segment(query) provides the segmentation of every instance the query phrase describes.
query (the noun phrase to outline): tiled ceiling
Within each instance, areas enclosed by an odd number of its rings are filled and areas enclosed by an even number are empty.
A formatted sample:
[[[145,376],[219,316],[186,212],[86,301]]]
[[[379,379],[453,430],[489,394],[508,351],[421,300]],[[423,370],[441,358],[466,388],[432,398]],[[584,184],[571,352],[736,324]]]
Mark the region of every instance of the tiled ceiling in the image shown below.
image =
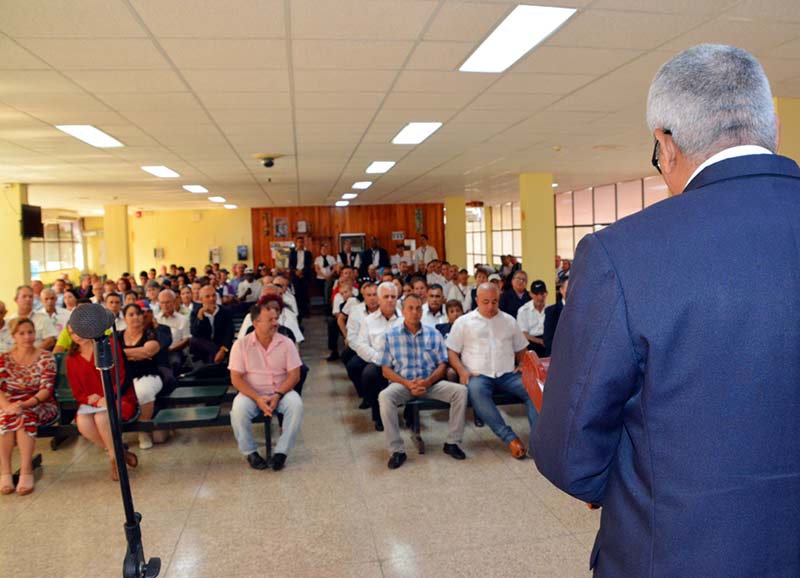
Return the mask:
[[[330,204],[365,176],[364,169],[372,160],[395,160],[398,164],[358,198],[357,203],[436,201],[448,194],[494,202],[513,198],[520,171],[552,171],[562,190],[648,175],[651,140],[643,120],[647,88],[658,66],[678,51],[699,42],[731,42],[754,52],[764,65],[777,97],[800,97],[800,15],[796,0],[558,0],[549,4],[577,7],[579,12],[564,27],[503,74],[460,73],[456,69],[517,2],[491,0],[23,0],[0,2],[0,182],[29,182],[31,201],[46,207],[75,208],[88,214],[108,204],[126,203],[133,209],[198,208],[214,206],[203,197],[182,191],[181,184],[199,184],[241,206]],[[97,150],[54,129],[54,124],[93,124],[124,142],[126,148]],[[440,121],[446,124],[423,144],[416,146],[391,145],[390,139],[409,121]],[[141,171],[139,165],[165,164],[182,174],[179,180],[160,180]],[[266,170],[254,156],[260,152],[284,155]]]

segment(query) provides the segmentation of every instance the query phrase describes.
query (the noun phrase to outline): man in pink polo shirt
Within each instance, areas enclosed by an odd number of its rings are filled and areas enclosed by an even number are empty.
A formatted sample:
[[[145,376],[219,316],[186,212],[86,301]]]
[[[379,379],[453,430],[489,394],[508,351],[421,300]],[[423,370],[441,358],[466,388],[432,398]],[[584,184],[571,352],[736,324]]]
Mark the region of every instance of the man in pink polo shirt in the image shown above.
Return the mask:
[[[232,383],[239,392],[234,399],[230,415],[231,423],[240,451],[253,469],[266,469],[271,466],[276,472],[284,467],[288,451],[293,447],[302,423],[303,413],[302,400],[294,389],[300,378],[301,361],[294,343],[288,338],[278,333],[278,316],[276,311],[263,305],[256,305],[251,309],[254,331],[235,343],[230,354],[229,367]],[[284,415],[283,429],[270,464],[258,454],[252,430],[252,419],[260,413],[270,416],[276,411]]]

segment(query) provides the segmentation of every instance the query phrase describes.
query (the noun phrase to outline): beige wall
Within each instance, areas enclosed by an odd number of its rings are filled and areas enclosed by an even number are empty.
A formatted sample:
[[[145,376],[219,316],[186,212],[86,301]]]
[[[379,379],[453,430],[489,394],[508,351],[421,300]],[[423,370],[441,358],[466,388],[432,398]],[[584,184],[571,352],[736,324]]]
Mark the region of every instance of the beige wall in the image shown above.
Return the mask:
[[[174,263],[188,268],[194,266],[199,269],[209,262],[208,255],[210,247],[221,247],[221,263],[229,268],[236,259],[236,249],[238,245],[248,245],[249,263],[252,263],[251,210],[243,208],[234,210],[162,211],[143,211],[141,217],[129,214],[129,240],[131,271],[134,275],[142,270]],[[160,260],[154,259],[154,248],[164,248],[164,258]],[[122,271],[109,271],[113,276],[118,276]]]

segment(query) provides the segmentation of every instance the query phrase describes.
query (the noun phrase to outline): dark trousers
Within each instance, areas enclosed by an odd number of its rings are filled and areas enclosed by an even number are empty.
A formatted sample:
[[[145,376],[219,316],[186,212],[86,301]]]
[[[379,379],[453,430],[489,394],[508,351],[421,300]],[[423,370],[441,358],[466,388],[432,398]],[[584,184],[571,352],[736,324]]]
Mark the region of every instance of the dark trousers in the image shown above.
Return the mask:
[[[214,363],[214,358],[220,347],[210,340],[194,337],[190,340],[190,353],[194,360],[205,363]]]
[[[348,346],[340,353],[341,359],[345,366],[349,363],[354,356],[356,356],[355,352]]]
[[[309,280],[305,278],[295,277],[293,280],[293,285],[295,296],[298,306],[298,319],[304,319],[309,317],[310,310],[309,307]]]
[[[367,363],[361,375],[361,386],[364,398],[370,405],[372,409],[372,419],[377,422],[381,420],[378,399],[380,392],[388,386],[388,380],[383,376],[381,367],[373,363]]]
[[[327,323],[328,325],[327,329],[328,333],[327,345],[329,350],[334,353],[339,353],[338,344],[340,332],[336,317],[332,317],[334,318],[329,318]]]
[[[540,358],[546,357],[546,350],[545,346],[529,342],[528,345],[528,350],[534,351]]]
[[[346,362],[346,369],[349,377],[355,388],[358,395],[363,398],[364,396],[361,385],[361,377],[364,370],[368,363],[362,359],[357,355],[354,354],[350,360]]]

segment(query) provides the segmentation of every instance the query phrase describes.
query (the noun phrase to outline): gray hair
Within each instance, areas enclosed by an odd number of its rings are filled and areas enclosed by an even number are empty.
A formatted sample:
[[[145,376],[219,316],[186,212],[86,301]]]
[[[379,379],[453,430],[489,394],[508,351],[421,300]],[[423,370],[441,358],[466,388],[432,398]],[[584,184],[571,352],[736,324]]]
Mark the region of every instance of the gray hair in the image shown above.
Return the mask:
[[[377,292],[379,297],[381,297],[388,291],[390,291],[396,295],[397,295],[397,289],[396,285],[392,282],[383,282],[378,286],[378,290]]]
[[[746,50],[726,45],[700,44],[682,52],[663,65],[656,74],[650,86],[647,107],[647,122],[651,133],[656,129],[670,130],[675,144],[689,161],[700,163],[721,150],[738,145],[758,145],[775,152],[777,137],[774,106],[768,80],[759,62]]]

